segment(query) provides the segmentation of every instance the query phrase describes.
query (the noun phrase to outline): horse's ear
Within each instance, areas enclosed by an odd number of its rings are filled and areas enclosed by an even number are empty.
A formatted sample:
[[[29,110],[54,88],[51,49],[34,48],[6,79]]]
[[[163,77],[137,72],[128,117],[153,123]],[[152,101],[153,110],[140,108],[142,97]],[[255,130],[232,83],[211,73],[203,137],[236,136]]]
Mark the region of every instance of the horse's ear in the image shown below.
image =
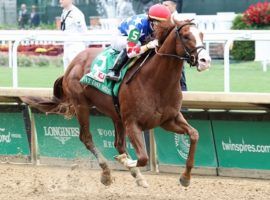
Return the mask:
[[[180,27],[184,24],[189,23],[191,23],[195,20],[193,19],[186,19],[179,21],[181,20],[178,20],[174,19],[174,22],[176,26]]]

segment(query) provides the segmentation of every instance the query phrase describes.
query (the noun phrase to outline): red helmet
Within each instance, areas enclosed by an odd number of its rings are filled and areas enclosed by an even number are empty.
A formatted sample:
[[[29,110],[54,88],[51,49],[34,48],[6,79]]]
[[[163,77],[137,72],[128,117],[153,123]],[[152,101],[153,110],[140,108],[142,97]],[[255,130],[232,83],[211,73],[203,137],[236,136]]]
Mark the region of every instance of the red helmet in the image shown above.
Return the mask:
[[[170,10],[165,6],[161,4],[156,4],[154,5],[149,8],[149,13],[148,11],[149,18],[160,21],[165,21],[170,18],[171,14]]]

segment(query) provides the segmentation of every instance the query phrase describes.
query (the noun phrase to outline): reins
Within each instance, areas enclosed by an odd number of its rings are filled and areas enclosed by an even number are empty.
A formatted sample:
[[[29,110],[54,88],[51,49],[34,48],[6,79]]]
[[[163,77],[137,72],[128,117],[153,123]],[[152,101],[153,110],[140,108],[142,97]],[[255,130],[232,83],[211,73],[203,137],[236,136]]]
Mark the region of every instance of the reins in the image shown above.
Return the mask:
[[[155,49],[155,53],[160,56],[164,56],[171,57],[181,60],[188,60],[189,58],[188,57],[184,57],[173,54],[159,53],[156,47]]]

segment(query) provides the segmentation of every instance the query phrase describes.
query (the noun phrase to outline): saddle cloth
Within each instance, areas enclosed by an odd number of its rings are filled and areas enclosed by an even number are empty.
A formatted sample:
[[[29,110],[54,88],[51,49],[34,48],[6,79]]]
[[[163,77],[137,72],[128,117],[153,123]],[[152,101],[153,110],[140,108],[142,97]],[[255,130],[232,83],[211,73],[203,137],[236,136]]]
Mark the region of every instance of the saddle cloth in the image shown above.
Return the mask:
[[[96,57],[92,63],[90,67],[90,72],[82,77],[80,81],[83,84],[89,85],[108,95],[110,95],[114,94],[114,96],[118,96],[119,89],[126,73],[131,66],[135,63],[138,58],[131,59],[125,66],[123,66],[121,71],[120,72],[120,79],[118,82],[114,83],[112,80],[106,79],[106,75],[112,67],[119,53],[110,47],[108,48],[107,48]]]

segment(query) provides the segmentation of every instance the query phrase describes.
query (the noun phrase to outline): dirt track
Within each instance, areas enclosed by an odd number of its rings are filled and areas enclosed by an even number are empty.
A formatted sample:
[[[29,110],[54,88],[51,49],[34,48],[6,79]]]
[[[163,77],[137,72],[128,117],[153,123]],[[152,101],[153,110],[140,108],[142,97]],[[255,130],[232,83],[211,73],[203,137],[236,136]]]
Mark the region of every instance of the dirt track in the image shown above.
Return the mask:
[[[0,200],[13,199],[19,200],[23,199],[54,200],[96,200],[100,199],[117,200],[124,200],[128,199],[132,200],[157,199],[161,200],[178,199],[205,199],[209,200],[226,199],[261,199],[270,200],[270,180],[241,179],[231,178],[194,176],[190,187],[186,188],[181,187],[178,182],[179,175],[164,174],[152,175],[147,172],[145,176],[151,186],[146,189],[137,187],[135,181],[128,172],[121,172],[113,171],[113,175],[116,179],[112,186],[106,187],[101,184],[99,180],[101,171],[91,170],[79,167],[74,169],[61,167],[38,167],[23,165],[16,165],[0,164]]]

